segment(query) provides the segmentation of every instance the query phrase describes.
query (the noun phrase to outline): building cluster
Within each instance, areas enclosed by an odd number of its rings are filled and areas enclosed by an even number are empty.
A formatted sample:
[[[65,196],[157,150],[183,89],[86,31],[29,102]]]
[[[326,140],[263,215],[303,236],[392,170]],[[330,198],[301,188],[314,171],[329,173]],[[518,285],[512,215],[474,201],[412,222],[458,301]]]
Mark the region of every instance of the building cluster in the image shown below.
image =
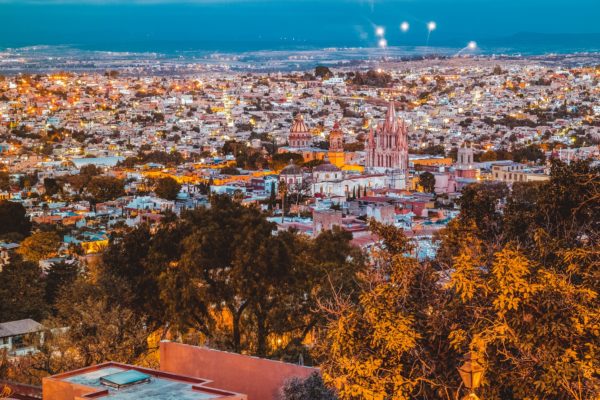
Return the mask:
[[[0,175],[0,199],[21,203],[34,224],[61,225],[63,243],[58,253],[41,264],[49,268],[56,260],[93,257],[105,247],[114,231],[143,223],[156,224],[168,213],[207,205],[210,194],[228,194],[243,203],[261,206],[280,230],[292,227],[311,236],[337,225],[352,233],[356,244],[368,248],[374,241],[367,228],[369,218],[402,227],[421,244],[423,258],[436,252],[431,237],[458,213],[456,200],[464,186],[479,181],[499,181],[511,184],[548,179],[548,160],[554,157],[568,162],[580,158],[598,158],[600,134],[600,70],[586,67],[551,68],[540,63],[482,62],[471,64],[456,61],[402,65],[386,70],[369,71],[372,81],[356,79],[364,75],[343,68],[323,77],[307,73],[248,74],[207,72],[193,77],[71,73],[0,76]],[[76,179],[91,164],[97,173],[121,181],[123,191],[107,198],[96,198],[87,184],[91,177]],[[165,199],[156,194],[156,181],[169,176],[181,185],[178,195]],[[0,266],[8,262],[20,243],[4,239],[0,244]],[[533,148],[538,151],[519,159],[509,156]]]

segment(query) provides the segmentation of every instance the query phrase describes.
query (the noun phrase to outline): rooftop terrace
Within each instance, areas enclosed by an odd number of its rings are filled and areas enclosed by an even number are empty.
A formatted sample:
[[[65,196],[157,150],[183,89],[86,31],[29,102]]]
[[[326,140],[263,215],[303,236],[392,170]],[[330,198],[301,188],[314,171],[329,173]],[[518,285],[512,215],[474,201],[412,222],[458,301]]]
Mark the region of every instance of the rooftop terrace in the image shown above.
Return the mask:
[[[62,393],[57,399],[64,399],[65,383],[70,384],[74,400],[93,398],[97,399],[106,397],[112,400],[130,400],[137,399],[160,400],[190,400],[219,399],[224,400],[245,399],[244,396],[204,386],[210,381],[116,363],[103,364],[53,376],[44,380],[44,399],[54,399],[51,394],[56,391]]]

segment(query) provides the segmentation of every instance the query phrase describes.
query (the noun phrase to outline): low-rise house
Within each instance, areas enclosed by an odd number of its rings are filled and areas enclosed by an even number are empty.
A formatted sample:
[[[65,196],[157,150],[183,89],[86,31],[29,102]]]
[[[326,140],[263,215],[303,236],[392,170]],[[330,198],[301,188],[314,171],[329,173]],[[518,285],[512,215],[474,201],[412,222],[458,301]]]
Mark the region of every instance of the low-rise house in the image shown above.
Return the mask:
[[[11,258],[11,257],[16,250],[16,249],[20,247],[21,246],[17,243],[10,243],[0,242],[0,272],[2,271],[2,267],[6,265],[10,262]]]
[[[37,351],[37,347],[43,340],[43,326],[39,323],[31,319],[25,319],[0,323],[0,350],[6,350],[10,356],[23,356]]]

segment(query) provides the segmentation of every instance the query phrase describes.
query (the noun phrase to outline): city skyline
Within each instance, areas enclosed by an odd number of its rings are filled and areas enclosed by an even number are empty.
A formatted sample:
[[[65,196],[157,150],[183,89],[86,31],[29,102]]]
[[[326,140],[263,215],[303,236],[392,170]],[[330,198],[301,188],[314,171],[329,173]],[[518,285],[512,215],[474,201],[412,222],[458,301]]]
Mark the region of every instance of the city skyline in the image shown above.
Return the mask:
[[[0,0],[0,400],[169,399],[256,400],[600,400],[600,294],[598,284],[600,239],[600,0],[455,0]]]

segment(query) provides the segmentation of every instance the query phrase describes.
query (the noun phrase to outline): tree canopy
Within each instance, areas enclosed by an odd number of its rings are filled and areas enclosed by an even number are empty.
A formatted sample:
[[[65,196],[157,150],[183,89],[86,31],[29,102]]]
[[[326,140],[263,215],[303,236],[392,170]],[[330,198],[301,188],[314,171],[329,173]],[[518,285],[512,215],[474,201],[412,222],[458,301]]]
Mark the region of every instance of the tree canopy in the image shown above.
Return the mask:
[[[426,171],[426,172],[421,173],[419,176],[419,185],[424,188],[423,189],[425,192],[430,193],[434,193],[435,191],[435,176],[431,173]]]
[[[143,226],[120,238],[116,238],[105,254],[100,280],[121,281],[114,293],[122,304],[135,311],[147,315],[150,326],[159,327],[168,325],[173,333],[182,334],[193,331],[197,336],[215,347],[258,355],[297,359],[301,352],[308,360],[310,356],[303,342],[322,317],[314,312],[318,299],[330,295],[334,287],[345,292],[353,290],[353,278],[363,265],[361,252],[350,245],[351,236],[341,231],[327,232],[312,241],[293,232],[285,232],[273,235],[274,227],[257,208],[245,207],[226,196],[212,196],[211,207],[185,212],[180,219],[164,225],[153,235]]]
[[[33,234],[21,242],[21,244],[17,251],[20,254],[27,260],[38,263],[40,260],[54,256],[57,252],[62,240],[56,232],[44,232],[40,231]]]
[[[436,239],[439,246],[435,259],[417,260],[413,242],[397,227],[370,222],[370,229],[378,240],[367,255],[351,244],[352,234],[339,229],[322,232],[316,239],[291,231],[279,231],[258,208],[245,206],[225,196],[212,195],[210,207],[184,211],[180,217],[171,215],[152,228],[146,225],[114,233],[98,267],[79,272],[61,265],[44,277],[36,264],[16,258],[0,272],[0,320],[52,316],[43,323],[49,328],[70,327],[66,330],[51,329],[39,353],[23,359],[14,371],[30,371],[32,382],[41,376],[111,359],[131,363],[150,363],[156,337],[289,361],[303,360],[321,366],[324,384],[341,400],[376,399],[454,399],[467,393],[456,370],[467,351],[480,356],[486,373],[477,394],[493,400],[540,399],[595,399],[599,392],[600,303],[599,296],[600,168],[587,161],[563,162],[552,160],[550,181],[518,184],[480,183],[465,187],[459,201],[461,212]],[[282,392],[286,399],[335,398],[315,377],[286,384]]]
[[[358,301],[341,298],[325,306],[330,319],[320,343],[325,383],[336,388],[341,399],[426,399],[431,398],[454,399],[462,391],[457,369],[465,352],[473,352],[482,358],[486,373],[478,394],[487,399],[524,399],[529,398],[592,399],[600,392],[599,365],[600,319],[598,246],[600,169],[585,161],[573,162],[569,165],[553,160],[550,181],[514,185],[511,192],[502,184],[478,184],[466,187],[460,201],[461,213],[441,235],[439,252],[433,261],[418,261],[411,255],[410,244],[400,230],[375,224],[372,229],[382,241],[373,251],[370,271],[361,277]]]
[[[87,187],[90,197],[95,202],[104,202],[112,200],[125,195],[123,180],[114,177],[98,175],[92,178]]]
[[[28,235],[31,229],[31,223],[29,219],[26,215],[26,211],[22,204],[5,200],[0,200],[0,235],[15,233],[25,236]]]
[[[0,322],[12,321],[21,319],[30,318],[40,321],[46,314],[47,307],[44,298],[45,286],[40,267],[34,263],[23,261],[17,258],[7,265],[3,266],[0,272],[0,297],[2,300],[0,303]]]
[[[175,200],[178,194],[181,189],[181,184],[177,182],[174,178],[170,177],[164,177],[159,179],[156,185],[155,192],[158,197],[168,200]]]
[[[320,78],[327,79],[334,75],[333,74],[331,70],[328,67],[320,65],[315,67],[315,71],[314,73],[315,77],[322,77]]]

